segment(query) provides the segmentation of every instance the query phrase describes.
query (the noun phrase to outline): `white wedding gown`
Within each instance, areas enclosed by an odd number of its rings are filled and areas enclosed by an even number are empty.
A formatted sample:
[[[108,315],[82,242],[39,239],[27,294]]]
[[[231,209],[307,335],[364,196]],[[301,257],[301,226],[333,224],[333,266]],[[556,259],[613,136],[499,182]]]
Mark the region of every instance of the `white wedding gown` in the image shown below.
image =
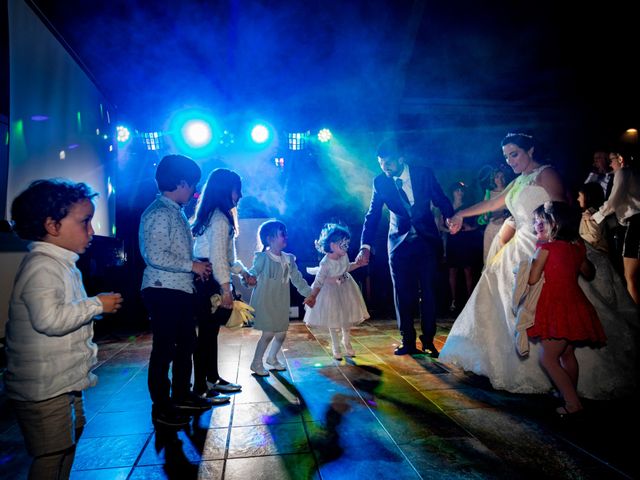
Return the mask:
[[[439,357],[440,362],[453,364],[471,372],[488,377],[493,387],[516,393],[543,393],[552,390],[552,384],[538,363],[539,344],[530,342],[530,354],[526,357],[520,357],[515,350],[515,319],[511,310],[512,294],[515,278],[513,270],[521,261],[529,259],[535,251],[536,238],[533,231],[533,210],[550,199],[545,189],[535,184],[536,176],[548,166],[544,165],[527,175],[520,175],[507,195],[505,203],[516,221],[516,232],[512,239],[491,258],[487,258],[487,264],[477,285],[464,308],[454,323]],[[619,312],[601,311],[604,305],[593,301],[609,340],[607,348],[582,347],[575,350],[580,368],[578,391],[581,396],[588,398],[610,398],[627,394],[634,389],[636,380],[637,312],[634,306],[631,315],[627,312],[624,319],[619,319]],[[616,355],[607,355],[612,349]],[[591,292],[584,290],[589,298]]]

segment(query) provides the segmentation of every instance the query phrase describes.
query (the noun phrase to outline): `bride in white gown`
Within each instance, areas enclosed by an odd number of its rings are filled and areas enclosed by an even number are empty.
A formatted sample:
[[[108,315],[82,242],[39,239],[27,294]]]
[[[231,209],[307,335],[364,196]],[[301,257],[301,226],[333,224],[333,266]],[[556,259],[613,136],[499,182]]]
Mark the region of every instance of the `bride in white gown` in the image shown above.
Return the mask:
[[[509,134],[501,142],[506,161],[518,176],[499,196],[462,210],[450,220],[450,229],[455,232],[465,217],[503,208],[505,204],[513,216],[516,227],[515,235],[503,246],[490,258],[474,291],[453,326],[439,357],[441,362],[450,363],[477,374],[488,377],[493,387],[516,393],[543,393],[552,390],[552,384],[538,364],[538,345],[531,341],[529,357],[520,357],[515,350],[515,319],[511,309],[513,287],[515,279],[513,270],[521,261],[529,259],[535,251],[536,238],[532,226],[532,211],[548,200],[565,201],[564,191],[558,174],[546,165],[542,165],[534,159],[534,143],[531,136],[520,134]],[[579,395],[588,398],[608,398],[630,392],[635,381],[634,364],[629,372],[624,372],[607,357],[605,349],[583,347],[575,350],[580,369],[578,388]],[[604,317],[599,313],[606,333],[612,328]],[[610,338],[622,341],[622,336],[618,332]],[[626,324],[612,327],[630,329]],[[634,335],[630,334],[628,342],[632,344]],[[499,234],[493,242],[501,242]],[[616,348],[610,340],[609,349]]]

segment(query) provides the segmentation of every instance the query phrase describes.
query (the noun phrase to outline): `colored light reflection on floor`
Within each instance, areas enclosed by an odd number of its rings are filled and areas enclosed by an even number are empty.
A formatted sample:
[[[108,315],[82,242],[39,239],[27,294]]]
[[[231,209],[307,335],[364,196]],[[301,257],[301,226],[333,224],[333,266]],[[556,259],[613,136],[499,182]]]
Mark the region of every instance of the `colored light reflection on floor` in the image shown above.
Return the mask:
[[[71,478],[206,478],[245,479],[249,478],[351,480],[363,479],[480,478],[521,478],[539,475],[562,479],[568,464],[575,478],[636,478],[635,444],[624,439],[632,430],[635,403],[589,403],[590,418],[583,426],[554,425],[548,420],[556,399],[540,395],[518,395],[492,390],[487,381],[458,372],[425,355],[395,356],[390,345],[399,338],[395,321],[371,321],[355,328],[352,340],[358,356],[339,362],[332,361],[329,334],[310,332],[304,324],[294,321],[289,328],[284,359],[288,370],[256,379],[248,369],[260,331],[221,331],[219,344],[220,368],[223,378],[241,384],[243,391],[231,394],[231,402],[199,415],[183,430],[154,429],[150,419],[150,402],[147,386],[147,369],[151,345],[150,334],[98,342],[102,360],[97,370],[99,385],[86,391],[88,421],[78,447]],[[0,398],[0,462],[2,478],[26,478],[29,460],[9,402]],[[436,347],[441,347],[449,325],[439,323]]]

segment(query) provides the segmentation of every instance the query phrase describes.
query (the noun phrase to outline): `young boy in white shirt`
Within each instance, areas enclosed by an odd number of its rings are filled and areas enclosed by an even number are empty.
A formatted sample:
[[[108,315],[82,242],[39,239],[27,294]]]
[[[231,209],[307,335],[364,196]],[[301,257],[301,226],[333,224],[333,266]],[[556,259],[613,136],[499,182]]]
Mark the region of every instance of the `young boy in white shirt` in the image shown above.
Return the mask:
[[[85,184],[59,180],[36,180],[12,202],[12,216],[15,232],[23,239],[32,241],[16,275],[10,304],[6,335],[7,365],[5,385],[24,437],[28,453],[33,457],[28,478],[69,478],[77,443],[85,424],[82,391],[96,383],[97,378],[91,371],[97,360],[97,347],[93,342],[93,318],[99,314],[117,312],[123,300],[119,293],[102,293],[93,297],[87,297],[76,262],[90,244],[94,232],[91,222],[95,209],[92,199],[97,195]]]

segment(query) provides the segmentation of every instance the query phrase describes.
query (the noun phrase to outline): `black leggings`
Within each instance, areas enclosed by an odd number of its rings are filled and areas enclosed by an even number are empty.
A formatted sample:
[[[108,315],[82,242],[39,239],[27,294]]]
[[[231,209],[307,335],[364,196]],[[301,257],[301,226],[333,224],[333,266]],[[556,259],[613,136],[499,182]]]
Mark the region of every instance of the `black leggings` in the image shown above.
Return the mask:
[[[622,257],[627,258],[640,259],[640,214],[636,214],[629,219],[624,238]]]
[[[205,282],[196,278],[194,282],[196,289],[196,316],[198,328],[198,332],[194,358],[194,391],[199,394],[207,392],[207,381],[214,383],[219,379],[218,364],[218,335],[220,326],[225,325],[233,310],[220,307],[212,315],[210,297],[214,294],[220,294],[220,285],[211,275]]]

